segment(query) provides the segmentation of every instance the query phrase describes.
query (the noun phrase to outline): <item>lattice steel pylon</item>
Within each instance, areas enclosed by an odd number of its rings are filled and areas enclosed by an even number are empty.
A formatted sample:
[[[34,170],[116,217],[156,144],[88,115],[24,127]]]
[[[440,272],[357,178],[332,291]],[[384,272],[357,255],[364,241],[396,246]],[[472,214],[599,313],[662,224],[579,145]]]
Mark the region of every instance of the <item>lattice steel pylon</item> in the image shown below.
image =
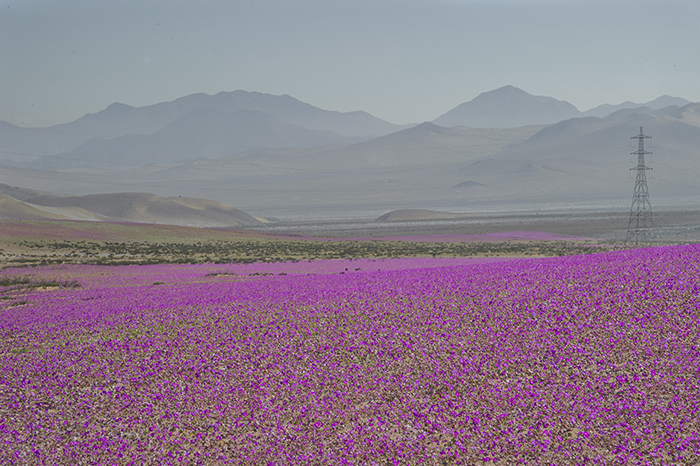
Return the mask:
[[[646,171],[652,169],[645,166],[645,154],[652,154],[644,149],[644,140],[652,137],[643,134],[643,129],[641,126],[639,135],[633,137],[630,139],[638,139],[638,150],[631,153],[638,155],[637,166],[629,170],[636,170],[636,178],[632,205],[630,212],[626,242],[634,242],[647,241],[653,237],[653,215],[651,205],[649,199],[649,193],[647,184]]]

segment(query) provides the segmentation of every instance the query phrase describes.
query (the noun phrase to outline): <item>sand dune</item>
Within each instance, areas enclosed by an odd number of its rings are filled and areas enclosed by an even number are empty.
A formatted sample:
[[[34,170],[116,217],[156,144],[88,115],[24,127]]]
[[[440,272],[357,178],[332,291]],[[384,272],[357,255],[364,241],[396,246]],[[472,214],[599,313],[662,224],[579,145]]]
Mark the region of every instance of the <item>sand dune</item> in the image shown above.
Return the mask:
[[[218,202],[192,198],[165,198],[147,193],[119,193],[78,196],[59,196],[49,193],[34,192],[35,196],[31,197],[32,191],[18,189],[25,200],[19,200],[7,194],[0,194],[0,218],[9,218],[93,220],[114,220],[141,223],[153,223],[195,226],[249,226],[262,223],[254,217],[240,210]]]
[[[61,197],[61,195],[44,191],[16,186],[11,186],[7,184],[0,183],[0,193],[11,197],[15,199],[20,201],[24,201],[41,196],[52,197]]]
[[[0,218],[5,219],[66,219],[66,216],[48,212],[4,194],[0,194]]]
[[[34,205],[14,198],[5,194],[0,194],[0,218],[5,219],[42,219],[65,220],[106,220],[106,218],[100,215],[78,207],[69,206],[65,207],[50,207]]]

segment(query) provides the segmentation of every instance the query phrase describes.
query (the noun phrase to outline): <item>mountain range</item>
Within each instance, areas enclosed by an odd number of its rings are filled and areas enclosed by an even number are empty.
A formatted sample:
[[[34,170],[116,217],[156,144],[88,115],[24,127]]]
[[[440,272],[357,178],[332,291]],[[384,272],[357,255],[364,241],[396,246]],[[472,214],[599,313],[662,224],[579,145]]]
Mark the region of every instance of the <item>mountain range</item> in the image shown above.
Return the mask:
[[[194,94],[168,102],[138,108],[116,102],[100,112],[86,115],[76,121],[46,128],[21,128],[6,122],[0,122],[0,161],[6,164],[34,168],[53,168],[86,166],[100,168],[116,168],[168,163],[197,158],[220,158],[239,154],[251,149],[290,148],[304,148],[338,144],[345,145],[368,140],[410,127],[395,125],[360,111],[344,113],[324,110],[285,95],[274,95],[237,90],[214,95]],[[501,128],[551,124],[570,118],[585,116],[603,117],[622,109],[631,109],[647,106],[654,110],[673,105],[680,106],[690,103],[683,98],[663,96],[644,105],[627,102],[617,105],[603,105],[582,113],[570,103],[549,97],[535,96],[513,86],[506,86],[480,95],[470,101],[463,103],[434,120],[435,125],[444,127]]]
[[[581,112],[568,103],[547,97],[533,96],[510,85],[484,94],[451,110],[434,121],[401,127],[375,118],[363,112],[340,113],[321,110],[287,96],[277,96],[239,91],[208,96],[200,94],[149,107],[137,108],[116,104],[61,128],[18,129],[61,137],[100,133],[67,151],[43,154],[31,162],[0,165],[0,179],[11,185],[75,195],[147,190],[174,202],[179,195],[195,198],[206,197],[256,214],[281,218],[342,218],[378,215],[398,209],[448,209],[459,213],[479,208],[518,209],[524,205],[599,205],[628,207],[634,182],[629,169],[637,163],[629,153],[637,149],[629,144],[641,128],[653,136],[651,163],[658,162],[649,183],[654,202],[678,205],[699,199],[700,106],[680,98],[664,96],[646,104],[625,103]],[[8,136],[18,127],[0,123],[0,135],[20,153],[31,153],[31,147],[19,147],[22,140]],[[57,209],[68,205],[36,205],[32,208]],[[90,212],[111,217],[112,213],[97,209]],[[84,208],[80,202],[70,206]]]
[[[604,104],[584,112],[579,111],[575,106],[567,102],[544,96],[535,96],[513,86],[505,86],[498,89],[481,94],[472,100],[461,104],[434,120],[435,124],[448,127],[460,126],[481,127],[513,127],[530,125],[553,124],[566,119],[588,116],[605,117],[620,110],[647,107],[655,110],[672,106],[682,106],[691,103],[685,99],[667,96],[660,97],[644,104],[639,104],[628,101],[617,105]]]
[[[25,161],[29,157],[58,156],[56,161],[43,160],[34,167],[59,166],[89,165],[94,162],[92,154],[99,164],[104,164],[105,155],[111,155],[119,165],[120,150],[131,141],[132,150],[144,152],[158,140],[163,146],[158,150],[167,151],[167,147],[183,143],[183,135],[174,139],[166,137],[176,128],[195,123],[204,126],[189,128],[190,134],[201,134],[209,130],[206,125],[214,120],[213,115],[219,115],[224,121],[214,123],[220,128],[235,118],[228,114],[264,114],[263,127],[254,127],[249,123],[229,128],[240,133],[251,130],[258,139],[249,138],[248,143],[264,148],[268,135],[265,124],[273,137],[282,126],[291,143],[309,142],[310,134],[317,134],[322,142],[351,142],[387,134],[402,128],[361,111],[341,113],[318,108],[287,95],[280,96],[240,90],[213,95],[193,94],[168,102],[138,108],[116,102],[100,112],[86,115],[72,122],[45,128],[23,128],[0,120],[0,159],[6,163]],[[180,149],[174,157],[185,151],[191,159],[202,153],[207,156],[211,147],[228,145],[226,140],[212,139],[203,144],[196,140],[184,142],[190,150]],[[233,145],[228,152],[240,149],[240,145]],[[152,137],[159,131],[165,131],[164,135]],[[135,149],[140,140],[144,149]],[[296,129],[303,133],[295,136]],[[89,142],[88,146],[80,147]]]
[[[131,134],[110,139],[96,138],[90,140],[71,151],[53,156],[47,156],[24,165],[41,168],[86,166],[108,168],[134,167],[151,164],[162,164],[195,158],[219,158],[234,155],[250,149],[262,147],[280,148],[299,147],[314,147],[352,140],[331,131],[314,130],[283,121],[276,117],[256,110],[240,110],[229,112],[213,109],[197,109],[190,112],[150,134]]]

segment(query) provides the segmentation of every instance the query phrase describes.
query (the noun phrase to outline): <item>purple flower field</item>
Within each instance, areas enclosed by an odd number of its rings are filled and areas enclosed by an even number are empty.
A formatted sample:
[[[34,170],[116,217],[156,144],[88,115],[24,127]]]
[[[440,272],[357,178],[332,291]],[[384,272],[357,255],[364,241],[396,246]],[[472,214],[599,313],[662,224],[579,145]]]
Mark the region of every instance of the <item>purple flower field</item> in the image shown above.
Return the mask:
[[[17,276],[78,281],[80,288],[6,290],[0,305],[0,464],[361,464],[698,464],[700,460],[700,246],[674,246],[558,258],[507,260],[428,259],[360,260],[237,265],[77,266],[3,270],[0,279]]]

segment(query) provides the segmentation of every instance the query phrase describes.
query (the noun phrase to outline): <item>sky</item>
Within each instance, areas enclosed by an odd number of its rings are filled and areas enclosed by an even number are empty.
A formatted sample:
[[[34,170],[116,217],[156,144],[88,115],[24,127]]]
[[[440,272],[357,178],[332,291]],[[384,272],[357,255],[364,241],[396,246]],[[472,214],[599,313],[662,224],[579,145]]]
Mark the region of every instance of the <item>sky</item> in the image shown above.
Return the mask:
[[[0,119],[20,126],[39,127],[68,122],[117,102],[140,107],[200,92],[211,94],[239,89],[291,96],[327,110],[347,111],[362,110],[393,123],[406,124],[431,120],[486,91],[511,84],[535,95],[545,95],[568,101],[583,111],[604,103],[646,102],[666,94],[700,102],[700,2],[694,0],[125,0],[0,0]]]

